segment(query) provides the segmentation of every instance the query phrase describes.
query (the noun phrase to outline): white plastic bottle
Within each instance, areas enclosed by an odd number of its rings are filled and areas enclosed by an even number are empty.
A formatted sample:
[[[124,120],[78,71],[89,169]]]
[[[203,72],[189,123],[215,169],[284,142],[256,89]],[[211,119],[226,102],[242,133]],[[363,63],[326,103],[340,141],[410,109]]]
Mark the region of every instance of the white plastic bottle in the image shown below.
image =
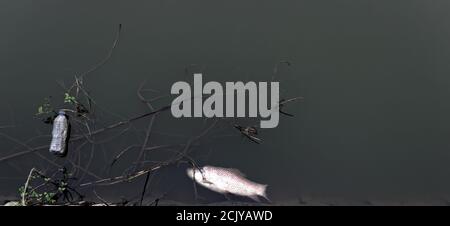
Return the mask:
[[[52,138],[49,151],[54,154],[61,157],[64,157],[67,153],[68,142],[70,130],[70,125],[68,121],[68,117],[67,116],[63,110],[58,111],[58,116],[54,119],[53,123]]]

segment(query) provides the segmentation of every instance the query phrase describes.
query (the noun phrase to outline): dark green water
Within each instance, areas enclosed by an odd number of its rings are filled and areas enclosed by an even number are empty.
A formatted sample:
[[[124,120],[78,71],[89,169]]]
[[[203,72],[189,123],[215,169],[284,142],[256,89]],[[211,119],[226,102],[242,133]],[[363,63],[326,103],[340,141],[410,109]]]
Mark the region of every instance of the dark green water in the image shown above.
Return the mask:
[[[275,202],[296,204],[299,197],[316,197],[323,199],[425,202],[429,200],[441,200],[450,195],[450,147],[448,138],[450,134],[450,88],[450,13],[450,1],[338,1],[330,0],[316,1],[123,1],[119,3],[108,1],[0,1],[0,125],[15,124],[15,128],[4,128],[0,132],[24,141],[39,134],[50,135],[51,128],[33,117],[38,105],[49,95],[59,99],[64,92],[57,82],[71,83],[75,74],[86,70],[105,55],[112,42],[119,23],[124,24],[120,43],[109,62],[86,79],[85,83],[98,104],[106,111],[115,113],[121,117],[105,116],[103,125],[148,111],[135,95],[139,85],[146,80],[148,88],[156,88],[166,95],[174,82],[187,79],[184,70],[186,65],[195,64],[203,66],[204,79],[218,81],[269,81],[275,64],[281,60],[289,60],[293,66],[279,68],[282,97],[304,96],[306,101],[291,104],[287,109],[295,118],[282,117],[278,128],[261,131],[262,144],[256,146],[238,136],[233,128],[222,123],[192,155],[201,163],[241,169],[251,179],[269,185],[269,195]],[[185,177],[183,165],[161,170],[152,183],[152,194],[167,192],[167,199],[192,203],[193,194],[192,183]],[[0,195],[13,196],[25,179],[31,167],[46,168],[49,164],[34,154],[0,164]],[[132,133],[107,145],[96,147],[94,160],[90,166],[93,171],[103,169],[104,160],[131,144],[141,145],[149,118],[133,124]],[[154,130],[191,136],[200,132],[204,122],[200,120],[174,120],[168,111],[157,120]],[[135,183],[97,189],[106,196],[115,197],[141,194],[142,180]],[[0,156],[26,149],[1,136]],[[176,139],[154,135],[150,144],[172,142]],[[198,191],[215,202],[222,199],[204,190]],[[48,144],[48,138],[42,138],[31,145]],[[91,151],[87,146],[82,154],[89,156]],[[171,98],[160,101],[160,106],[170,102]],[[42,154],[54,160],[44,149]],[[176,141],[187,141],[179,136]],[[86,181],[94,180],[87,175]]]

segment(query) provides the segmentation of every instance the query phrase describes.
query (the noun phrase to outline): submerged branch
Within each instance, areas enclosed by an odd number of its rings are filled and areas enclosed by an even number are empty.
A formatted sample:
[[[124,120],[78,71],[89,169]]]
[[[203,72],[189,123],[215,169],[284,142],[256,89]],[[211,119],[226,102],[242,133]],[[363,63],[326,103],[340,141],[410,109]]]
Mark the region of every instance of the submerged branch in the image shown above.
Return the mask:
[[[111,48],[110,49],[106,57],[101,61],[95,65],[90,69],[79,76],[80,79],[84,78],[86,75],[98,69],[102,66],[110,59],[112,55],[114,50],[119,42],[122,25],[123,24],[119,24],[119,27],[117,32],[116,37]]]

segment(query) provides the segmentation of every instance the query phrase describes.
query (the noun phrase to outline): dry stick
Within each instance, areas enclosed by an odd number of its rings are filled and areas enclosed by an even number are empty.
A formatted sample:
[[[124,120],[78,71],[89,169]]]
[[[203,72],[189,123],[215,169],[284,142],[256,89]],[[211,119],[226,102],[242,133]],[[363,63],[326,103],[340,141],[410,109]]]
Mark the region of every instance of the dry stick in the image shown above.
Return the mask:
[[[154,122],[155,118],[156,115],[152,116],[152,117],[147,129],[145,139],[141,148],[141,150],[136,161],[137,162],[141,161],[142,157],[143,157],[144,153],[146,147],[149,142],[150,136]],[[136,165],[136,169],[138,166],[139,165]]]
[[[168,193],[164,193],[164,194],[156,198],[155,199],[154,201],[149,204],[149,206],[152,206],[154,204],[156,206],[157,206],[160,200],[164,198],[167,194]]]
[[[96,197],[104,204],[107,206],[109,206],[109,205],[106,200],[105,200],[101,197],[99,196],[95,190],[94,188],[93,192]]]
[[[108,138],[102,139],[104,140],[92,141],[94,140],[90,141],[88,141],[92,144],[100,145],[101,144],[107,143],[114,140],[123,135],[129,131],[131,127],[129,125],[128,127],[122,130],[116,134],[115,134]]]
[[[145,149],[150,139],[150,137],[155,119],[156,119],[157,114],[156,114],[151,117],[151,118],[150,122],[148,126],[145,139],[140,152],[137,159],[137,163],[135,166],[135,171],[141,164],[139,163],[144,155]],[[137,96],[138,96],[140,100],[146,103],[147,107],[151,110],[154,111],[154,107],[152,106],[151,102],[145,102],[145,100],[146,99],[142,96],[141,91],[145,83],[142,83],[137,92]],[[140,204],[142,207],[142,203],[149,180],[150,175],[149,171],[146,176],[146,178],[145,182],[143,186],[143,190],[141,195]]]
[[[139,162],[141,159],[144,153],[144,150],[147,145],[148,141],[149,143],[150,136],[154,122],[154,121],[156,117],[156,113],[154,116],[153,115],[149,124],[146,132],[146,136],[140,152],[139,154],[136,162]],[[147,107],[152,111],[154,111],[154,108],[151,102],[145,102],[145,99],[142,95],[141,92],[142,89],[145,84],[145,83],[146,82],[142,83],[137,91],[137,95],[138,97],[141,101],[146,103]],[[136,164],[136,168],[138,167]]]
[[[0,133],[0,136],[2,136],[22,146],[28,149],[33,149],[30,147],[26,144],[6,134],[2,133]],[[39,153],[34,153],[38,156],[43,159],[47,161],[51,164],[57,167],[61,167],[62,166],[49,159]]]
[[[93,131],[90,135],[92,136],[97,135],[104,132],[121,126],[146,117],[153,115],[159,112],[165,111],[169,109],[170,109],[171,105],[169,105],[161,108],[157,110],[143,114],[139,116],[122,121],[116,123],[100,129]],[[32,148],[30,146],[29,150],[19,152],[0,158],[0,162],[6,161],[15,158],[28,154],[43,150],[49,148],[49,145],[43,145]],[[85,138],[86,138],[84,134],[74,138],[69,141],[71,142],[81,140]]]
[[[44,135],[40,134],[42,135],[38,135],[34,137],[30,138],[29,139],[22,142],[23,143],[28,145],[30,143],[38,139],[46,137],[44,138],[47,138],[47,140],[51,138],[53,136],[49,135]],[[15,147],[15,148],[11,150],[14,152],[19,149],[20,149],[19,147]]]
[[[62,168],[62,165],[55,163],[56,162],[51,160],[39,153],[35,153],[36,155],[48,162],[54,166],[58,168]]]
[[[189,137],[188,135],[176,134],[171,134],[164,132],[153,131],[153,133],[158,135],[170,137],[174,137],[185,138]]]
[[[149,100],[145,100],[145,102],[154,102],[161,99],[172,96],[170,95],[162,95],[155,97]]]
[[[104,59],[97,64],[95,65],[90,69],[79,76],[79,78],[83,78],[88,74],[98,69],[102,66],[110,59],[112,55],[114,50],[119,42],[122,25],[123,24],[119,24],[119,28],[118,31],[116,35],[115,41],[114,41],[112,46],[107,55]]]
[[[101,177],[91,172],[86,169],[85,169],[79,165],[75,164],[73,161],[69,160],[68,160],[73,166],[74,167],[84,172],[97,179],[101,179]]]
[[[103,162],[102,166],[103,164],[103,169],[101,170],[101,174],[104,175],[105,175],[105,172],[107,172],[108,166],[107,164],[108,160],[107,161],[108,157],[107,152],[105,146],[105,144],[100,144],[101,151],[103,155]]]
[[[165,106],[157,110],[149,112],[133,118],[119,122],[103,128],[96,130],[91,133],[92,137],[94,135],[97,135],[111,129],[113,129],[132,122],[146,117],[151,116],[160,112],[170,109],[171,105],[167,105],[169,106]],[[76,138],[78,140],[83,138]],[[1,158],[0,160],[1,162]]]
[[[134,148],[137,148],[141,146],[135,145],[130,145],[124,149],[118,154],[116,156],[111,162],[110,165],[112,168],[112,165],[116,163],[124,154]],[[168,145],[158,145],[150,147],[146,147],[144,150],[148,152],[149,151],[151,151],[159,149],[174,147],[185,145],[186,144],[172,144]],[[146,161],[141,161],[142,163]]]
[[[27,148],[31,148],[29,146],[25,146],[29,143],[36,139],[43,137],[52,137],[48,135],[39,135],[31,138],[25,141],[20,141],[14,138],[2,133],[1,136],[3,136],[8,139],[18,144]],[[8,164],[19,172],[23,171],[20,168],[15,165],[11,163]],[[40,157],[45,160],[49,162],[54,165],[59,166],[59,165],[48,159],[47,159],[41,155]],[[13,151],[17,150],[19,147],[15,148],[14,147]],[[40,168],[44,168],[46,167],[42,167]],[[39,162],[40,164],[42,163],[40,162]]]
[[[149,181],[150,176],[150,172],[148,172],[146,176],[145,182],[144,184],[142,193],[140,199],[140,206],[142,206],[142,204],[145,194],[147,187],[147,185]]]
[[[112,168],[112,167],[121,157],[123,155],[130,150],[134,148],[140,147],[136,145],[131,145],[127,147],[117,154],[116,157],[114,157],[110,164],[110,168]]]
[[[95,181],[89,182],[84,183],[79,185],[81,187],[97,184],[99,185],[103,185],[101,183],[113,182],[110,184],[106,184],[109,185],[115,184],[121,182],[125,179],[126,180],[132,179],[136,177],[138,177],[147,173],[148,172],[155,170],[156,170],[162,167],[162,165],[158,165],[160,166],[155,166],[146,170],[143,170],[136,173],[130,176],[130,175],[125,175],[108,178],[103,179]]]
[[[24,187],[22,194],[21,193],[22,199],[22,206],[26,206],[26,195],[30,180],[31,180],[33,173],[37,170],[34,168],[33,167],[30,171],[25,184]]]

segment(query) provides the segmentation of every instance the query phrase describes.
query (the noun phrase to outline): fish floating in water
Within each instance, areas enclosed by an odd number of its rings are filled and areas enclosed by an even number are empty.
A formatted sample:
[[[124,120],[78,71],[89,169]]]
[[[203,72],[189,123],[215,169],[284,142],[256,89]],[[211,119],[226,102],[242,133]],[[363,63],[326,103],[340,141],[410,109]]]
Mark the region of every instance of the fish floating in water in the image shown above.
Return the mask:
[[[60,157],[64,157],[67,153],[69,137],[70,137],[70,124],[67,116],[63,110],[60,110],[57,117],[54,119],[53,123],[52,138],[49,151],[54,154]]]
[[[226,168],[210,166],[203,166],[205,167],[189,168],[187,169],[187,173],[190,178],[194,180],[199,184],[211,190],[225,195],[230,194],[247,197],[253,199],[254,201],[261,202],[260,198],[258,197],[262,197],[269,201],[266,191],[267,185],[261,184],[248,180],[239,170],[230,168]]]

